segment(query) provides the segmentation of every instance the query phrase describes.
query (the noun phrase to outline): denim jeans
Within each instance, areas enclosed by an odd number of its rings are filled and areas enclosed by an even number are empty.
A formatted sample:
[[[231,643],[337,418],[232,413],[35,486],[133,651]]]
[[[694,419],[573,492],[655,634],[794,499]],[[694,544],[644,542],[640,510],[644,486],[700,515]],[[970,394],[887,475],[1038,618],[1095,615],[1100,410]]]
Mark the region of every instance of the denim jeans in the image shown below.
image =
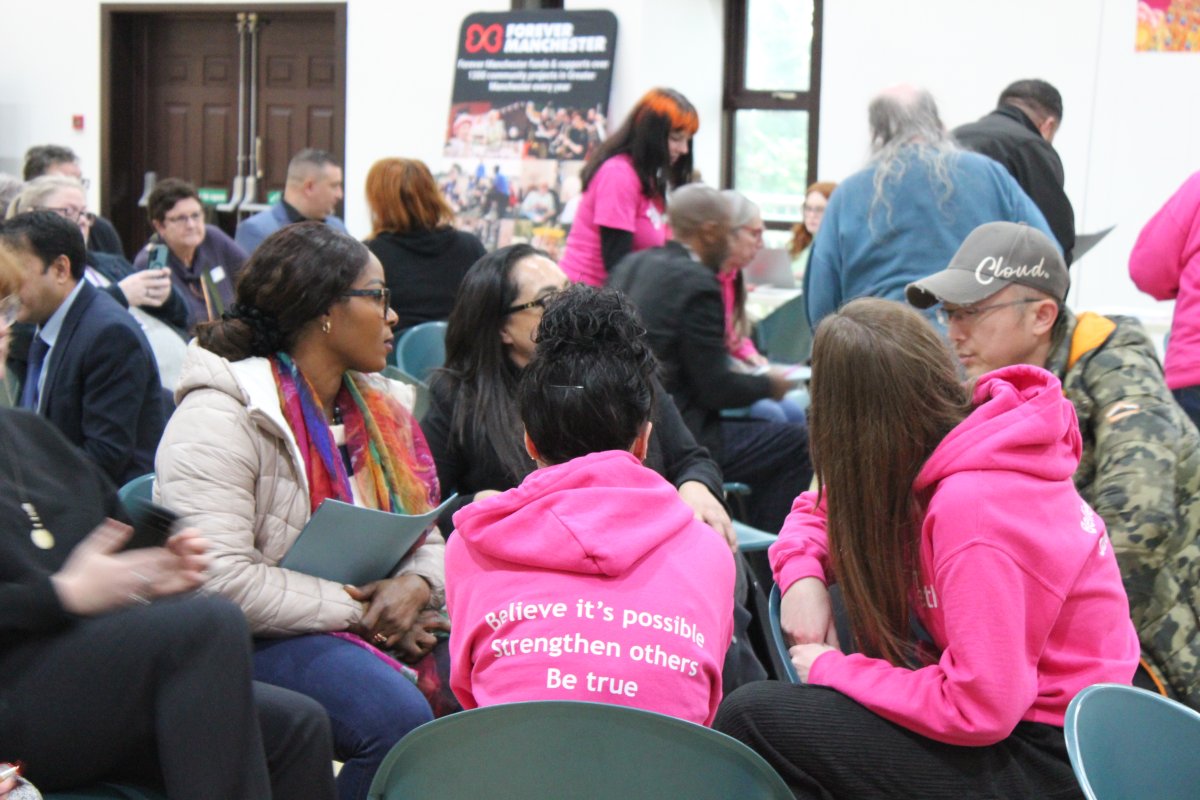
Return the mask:
[[[789,397],[779,401],[767,398],[763,398],[750,405],[749,418],[782,423],[795,423],[804,424],[806,420],[806,414],[804,409]]]
[[[1191,386],[1174,389],[1172,392],[1177,402],[1183,409],[1191,419],[1196,426],[1200,429],[1200,386]]]
[[[761,530],[778,533],[796,497],[808,488],[813,476],[808,450],[807,429],[804,425],[745,419],[722,421],[723,451],[719,463],[726,481],[747,483],[751,490],[746,523]]]
[[[341,639],[323,634],[314,634],[281,639],[259,639],[255,640],[254,671],[255,679],[305,694],[319,702],[329,715],[333,732],[335,756],[344,763],[337,780],[339,800],[361,800],[366,797],[372,780],[384,757],[405,734],[433,718],[426,700],[414,684],[370,652]]]

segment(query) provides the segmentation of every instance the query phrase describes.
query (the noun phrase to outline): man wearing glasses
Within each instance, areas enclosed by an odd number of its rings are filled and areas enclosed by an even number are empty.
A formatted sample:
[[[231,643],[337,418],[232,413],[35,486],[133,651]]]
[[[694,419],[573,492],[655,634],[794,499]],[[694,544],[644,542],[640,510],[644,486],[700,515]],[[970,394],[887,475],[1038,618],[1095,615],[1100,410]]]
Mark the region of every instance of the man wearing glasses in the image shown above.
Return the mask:
[[[995,222],[979,226],[967,237],[944,271],[907,285],[906,296],[911,305],[925,309],[941,304],[938,312],[968,380],[1007,365],[1029,364],[1046,369],[1061,379],[1064,394],[1074,405],[1082,438],[1082,458],[1073,479],[1080,494],[1104,519],[1122,574],[1142,646],[1183,702],[1200,709],[1200,459],[1200,434],[1169,392],[1153,345],[1140,323],[1134,318],[1073,312],[1064,305],[1069,283],[1068,269],[1054,242],[1042,232],[1022,224]]]
[[[83,177],[78,157],[71,149],[63,146],[50,144],[31,147],[26,153],[23,171],[23,179],[27,182],[43,175],[59,175],[73,178],[80,181],[86,193],[89,186],[89,180]],[[90,230],[88,234],[87,245],[88,251],[107,253],[126,258],[122,243],[118,233],[110,221],[99,215],[89,213]]]

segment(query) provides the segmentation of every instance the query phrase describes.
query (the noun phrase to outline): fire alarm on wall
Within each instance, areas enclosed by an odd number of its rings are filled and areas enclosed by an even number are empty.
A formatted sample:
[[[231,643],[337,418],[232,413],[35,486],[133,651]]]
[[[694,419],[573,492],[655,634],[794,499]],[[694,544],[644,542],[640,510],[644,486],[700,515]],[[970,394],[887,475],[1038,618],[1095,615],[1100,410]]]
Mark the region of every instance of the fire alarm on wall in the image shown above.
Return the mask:
[[[84,116],[81,114],[72,115],[72,128],[77,131],[82,131],[84,128]]]

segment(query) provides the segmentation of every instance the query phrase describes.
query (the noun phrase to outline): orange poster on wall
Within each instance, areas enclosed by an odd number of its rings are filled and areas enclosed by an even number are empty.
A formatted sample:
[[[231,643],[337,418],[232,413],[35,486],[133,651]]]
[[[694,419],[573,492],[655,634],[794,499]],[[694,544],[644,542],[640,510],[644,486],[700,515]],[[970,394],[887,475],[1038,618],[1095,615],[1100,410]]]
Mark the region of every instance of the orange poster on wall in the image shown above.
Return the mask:
[[[1200,0],[1139,0],[1137,7],[1137,21],[1135,50],[1141,52],[1200,52]]]

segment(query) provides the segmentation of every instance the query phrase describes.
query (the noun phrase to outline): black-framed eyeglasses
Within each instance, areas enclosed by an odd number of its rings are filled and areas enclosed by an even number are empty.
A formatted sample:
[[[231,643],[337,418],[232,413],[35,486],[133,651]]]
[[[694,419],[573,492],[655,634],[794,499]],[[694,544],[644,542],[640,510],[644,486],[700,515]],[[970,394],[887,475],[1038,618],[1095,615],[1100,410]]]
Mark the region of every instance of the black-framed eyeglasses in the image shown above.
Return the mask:
[[[546,306],[555,295],[549,294],[534,299],[526,303],[512,306],[505,310],[505,315],[508,315],[535,308],[540,308],[544,310]]]
[[[389,288],[378,288],[374,289],[359,289],[344,291],[341,296],[346,297],[366,297],[373,298],[381,304],[382,312],[384,319],[386,320],[390,306],[390,297],[391,293]]]
[[[935,314],[938,322],[944,326],[952,321],[958,323],[974,323],[985,313],[1007,307],[1039,302],[1040,298],[1028,298],[1024,299],[984,306],[967,306],[959,308],[949,309],[943,306],[936,309]]]

